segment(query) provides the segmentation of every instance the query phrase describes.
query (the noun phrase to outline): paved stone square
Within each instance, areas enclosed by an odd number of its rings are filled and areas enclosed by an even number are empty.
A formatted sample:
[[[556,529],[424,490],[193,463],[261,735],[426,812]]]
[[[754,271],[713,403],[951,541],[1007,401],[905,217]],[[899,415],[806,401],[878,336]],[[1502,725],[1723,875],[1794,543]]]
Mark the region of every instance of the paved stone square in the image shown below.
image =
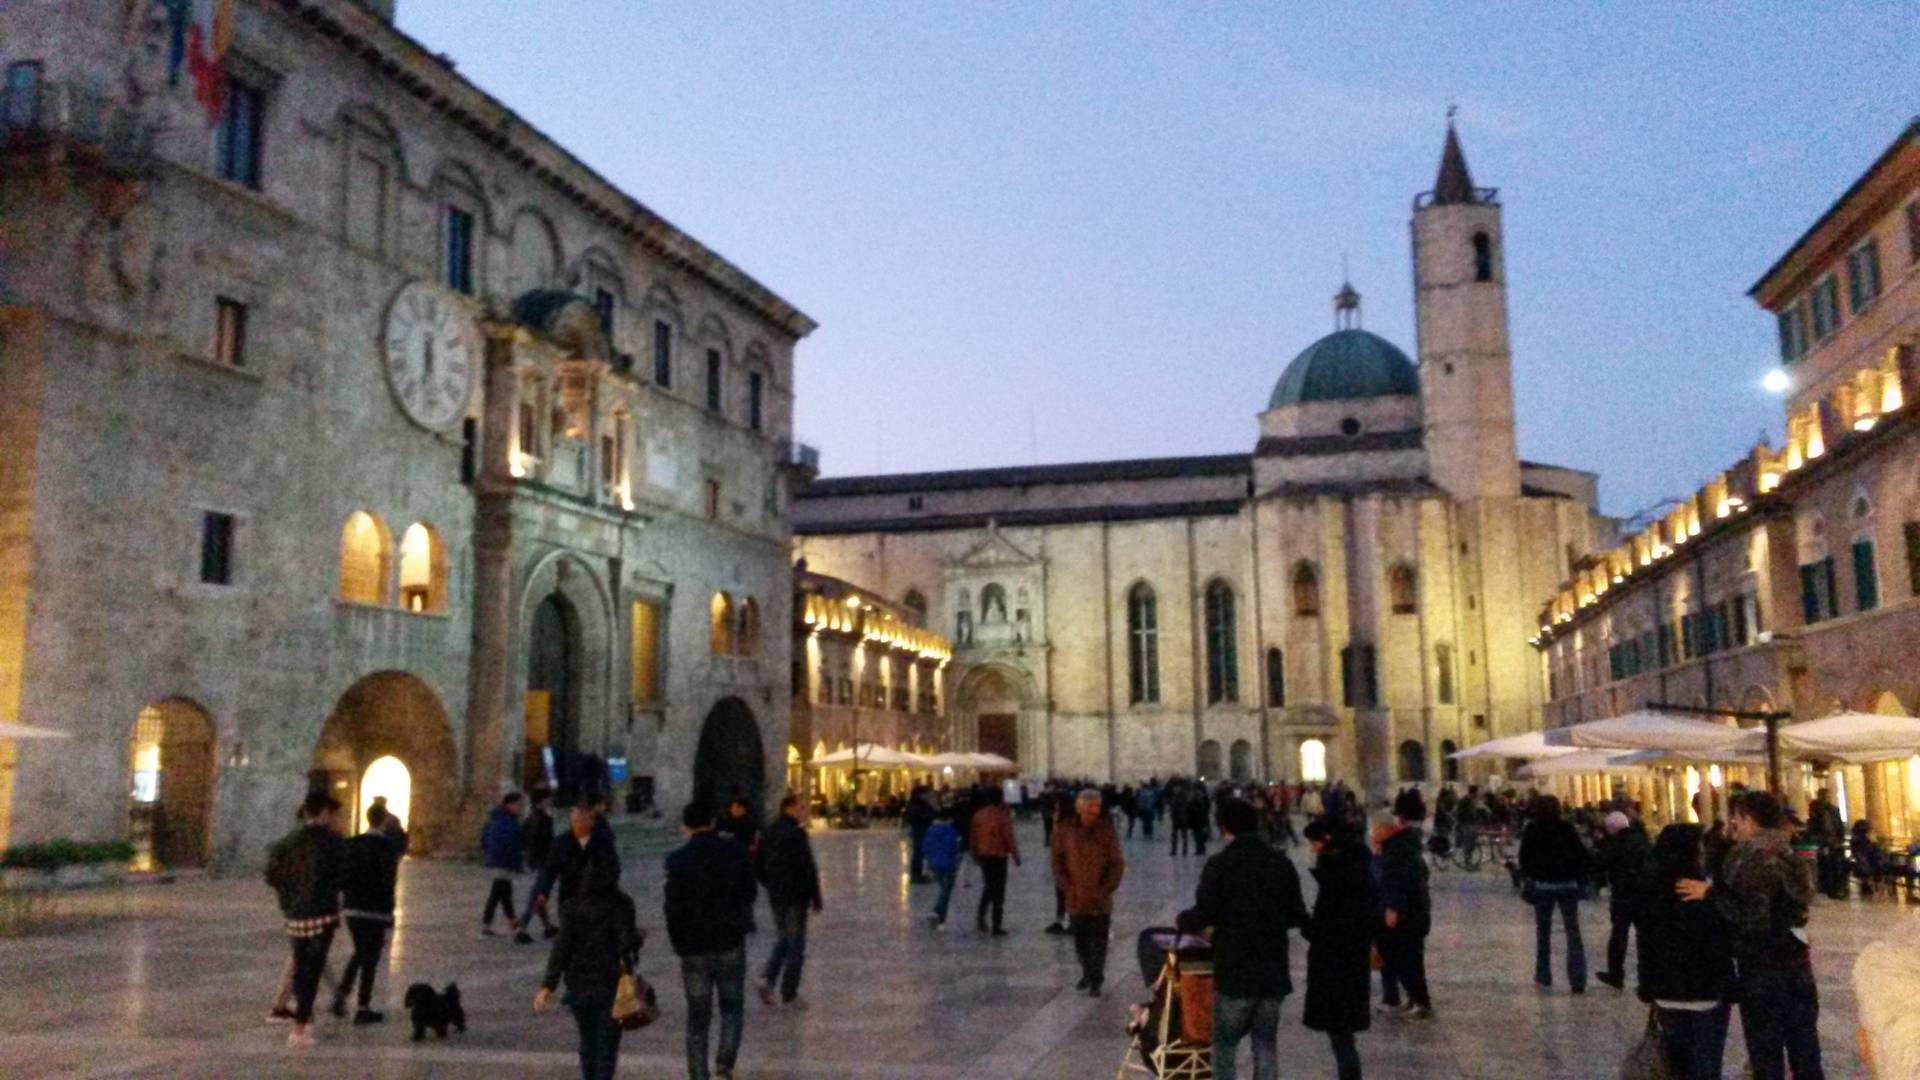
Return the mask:
[[[296,1053],[283,1046],[286,1029],[261,1022],[286,951],[269,892],[254,880],[192,881],[130,890],[107,902],[120,912],[53,932],[0,940],[0,981],[9,991],[0,1015],[0,1076],[562,1077],[576,1075],[573,1026],[563,1009],[539,1016],[529,1011],[547,949],[477,936],[477,917],[488,879],[475,864],[409,860],[401,877],[401,923],[378,987],[389,1016],[386,1026],[356,1029],[326,1018],[316,1025],[319,1045]],[[751,999],[740,1069],[742,1077],[1101,1078],[1113,1076],[1122,1051],[1126,1004],[1145,995],[1130,958],[1133,933],[1188,904],[1202,862],[1139,839],[1127,844],[1131,864],[1118,900],[1108,996],[1095,1002],[1070,990],[1076,975],[1070,939],[1042,935],[1053,900],[1042,857],[1012,872],[1008,938],[980,937],[969,926],[979,884],[970,878],[956,894],[954,927],[936,936],[920,918],[934,899],[930,887],[909,887],[899,833],[815,833],[828,905],[810,940],[804,1011],[769,1011]],[[1428,956],[1439,1018],[1432,1024],[1383,1021],[1359,1041],[1371,1077],[1612,1077],[1645,1016],[1630,997],[1597,985],[1583,998],[1537,992],[1530,983],[1532,920],[1499,874],[1436,874],[1436,925]],[[1813,923],[1830,1076],[1858,1074],[1849,968],[1860,946],[1910,923],[1914,907],[1822,901]],[[623,1075],[680,1076],[683,1005],[660,917],[661,877],[657,845],[629,852],[626,880],[651,935],[641,970],[662,991],[663,1020],[623,1042]],[[466,1035],[413,1045],[397,1000],[408,982],[460,982],[472,1024]],[[1297,996],[1283,1011],[1281,1050],[1286,1076],[1331,1075],[1325,1039],[1300,1027]],[[1598,962],[1606,925],[1601,905],[1583,911],[1590,962]],[[1745,1067],[1736,1023],[1728,1054],[1729,1076]],[[1021,843],[1038,856],[1039,829],[1023,823]],[[772,942],[764,931],[748,947],[762,963]],[[344,937],[334,945],[335,968],[346,956]],[[1305,959],[1296,939],[1296,981]]]

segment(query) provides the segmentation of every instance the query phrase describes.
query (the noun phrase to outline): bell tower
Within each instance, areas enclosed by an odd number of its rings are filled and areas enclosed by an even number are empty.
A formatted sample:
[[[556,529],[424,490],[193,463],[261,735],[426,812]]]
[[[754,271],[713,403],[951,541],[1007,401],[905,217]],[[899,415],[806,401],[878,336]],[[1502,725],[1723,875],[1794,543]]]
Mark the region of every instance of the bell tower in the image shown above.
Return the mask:
[[[1495,188],[1475,188],[1450,116],[1445,144],[1434,189],[1416,196],[1411,226],[1416,294],[1417,341],[1426,451],[1433,480],[1458,500],[1519,496],[1520,486],[1516,446],[1500,208]]]

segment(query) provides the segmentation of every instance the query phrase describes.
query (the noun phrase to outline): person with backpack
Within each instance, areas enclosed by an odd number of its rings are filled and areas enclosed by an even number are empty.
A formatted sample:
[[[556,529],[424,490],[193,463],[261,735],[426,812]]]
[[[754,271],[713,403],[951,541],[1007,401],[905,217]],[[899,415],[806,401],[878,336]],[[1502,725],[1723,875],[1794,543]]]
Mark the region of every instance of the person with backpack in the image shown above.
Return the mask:
[[[301,824],[270,848],[265,878],[276,893],[290,945],[293,963],[293,1026],[287,1041],[290,1047],[312,1046],[311,1021],[321,975],[339,920],[343,842],[339,834],[339,802],[323,792],[311,792],[301,806]]]
[[[542,985],[534,1000],[535,1011],[546,1010],[563,978],[567,987],[564,1002],[573,1013],[579,1035],[579,1056],[583,1080],[610,1080],[615,1075],[622,1029],[611,1013],[621,976],[635,971],[644,938],[637,925],[635,904],[619,887],[617,866],[603,861],[588,865],[580,891],[562,904],[562,929],[551,950]]]
[[[513,881],[524,868],[524,851],[519,817],[522,799],[520,792],[508,792],[491,812],[483,827],[480,842],[484,866],[492,872],[492,882],[483,912],[482,936],[494,936],[492,922],[496,909],[504,911],[509,927],[517,923],[514,910]]]
[[[391,815],[377,804],[367,811],[367,831],[345,842],[343,849],[342,912],[354,949],[337,987],[331,1010],[336,1017],[345,1017],[347,1001],[358,977],[358,1007],[352,1019],[355,1025],[384,1022],[384,1014],[371,1008],[374,981],[388,931],[392,926],[399,855],[384,827]]]

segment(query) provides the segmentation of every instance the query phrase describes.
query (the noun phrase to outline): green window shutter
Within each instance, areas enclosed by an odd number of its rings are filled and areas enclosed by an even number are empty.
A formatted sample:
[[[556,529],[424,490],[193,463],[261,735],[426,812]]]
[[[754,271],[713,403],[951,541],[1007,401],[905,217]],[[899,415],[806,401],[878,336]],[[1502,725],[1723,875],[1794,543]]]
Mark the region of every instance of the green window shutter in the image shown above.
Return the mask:
[[[1920,521],[1910,521],[1903,525],[1907,566],[1909,574],[1909,594],[1915,596],[1920,596]]]
[[[1877,577],[1873,543],[1869,540],[1862,540],[1852,544],[1852,553],[1857,611],[1870,611],[1878,606]]]

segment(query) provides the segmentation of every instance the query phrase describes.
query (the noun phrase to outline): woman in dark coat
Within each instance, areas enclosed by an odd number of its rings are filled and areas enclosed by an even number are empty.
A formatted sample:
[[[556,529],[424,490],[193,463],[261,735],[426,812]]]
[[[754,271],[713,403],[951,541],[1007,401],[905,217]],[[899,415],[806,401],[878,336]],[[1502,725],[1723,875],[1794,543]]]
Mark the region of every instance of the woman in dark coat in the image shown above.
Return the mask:
[[[1377,889],[1368,854],[1342,824],[1321,817],[1309,823],[1303,833],[1318,859],[1312,871],[1318,886],[1310,920],[1304,931],[1308,946],[1303,1023],[1307,1028],[1328,1033],[1336,1061],[1339,1080],[1359,1080],[1362,1074],[1353,1035],[1370,1027],[1371,976],[1370,961],[1371,948],[1380,915]]]
[[[1700,825],[1680,824],[1666,826],[1653,846],[1651,878],[1639,903],[1639,998],[1652,1007],[1654,1020],[1659,1024],[1669,1069],[1675,1080],[1718,1080],[1722,1073],[1734,972],[1729,928],[1710,904],[1681,900],[1673,887],[1678,880],[1699,878],[1704,872],[1703,831]]]
[[[560,936],[555,939],[541,991],[535,996],[535,1010],[545,1009],[563,976],[567,985],[565,1001],[574,1014],[579,1033],[579,1056],[584,1080],[608,1080],[615,1075],[621,1030],[612,1017],[612,1008],[622,970],[631,971],[642,943],[632,900],[618,888],[618,869],[598,860],[588,865],[580,892],[563,904]]]
[[[1579,901],[1585,896],[1592,860],[1573,826],[1561,817],[1559,800],[1551,795],[1538,795],[1529,808],[1530,821],[1522,832],[1518,862],[1524,882],[1522,895],[1534,906],[1536,917],[1536,983],[1542,987],[1551,987],[1550,947],[1552,918],[1556,907],[1561,914],[1566,936],[1568,978],[1573,994],[1584,994],[1587,973],[1578,915]]]

